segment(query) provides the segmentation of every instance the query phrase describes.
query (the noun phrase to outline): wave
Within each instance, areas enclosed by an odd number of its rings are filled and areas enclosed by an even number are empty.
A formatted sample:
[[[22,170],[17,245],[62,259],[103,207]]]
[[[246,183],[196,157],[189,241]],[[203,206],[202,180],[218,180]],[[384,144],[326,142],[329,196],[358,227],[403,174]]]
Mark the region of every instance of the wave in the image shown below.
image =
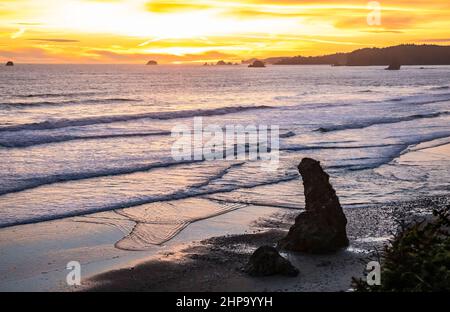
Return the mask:
[[[218,180],[219,180],[232,170],[232,169],[241,167],[246,163],[244,162],[238,162],[240,163],[236,163],[229,166],[220,172],[213,176],[209,177],[206,181],[198,183],[191,187],[204,187],[208,185],[212,182]]]
[[[232,203],[246,205],[260,206],[285,209],[300,211],[298,210],[302,210],[304,205],[289,205],[277,203],[276,202],[261,200],[263,201],[253,200],[239,200],[231,199],[227,198],[226,201],[228,203]],[[208,199],[215,200],[219,200],[221,199],[217,199],[213,196],[205,196],[203,197]],[[285,182],[289,182],[287,181],[282,181]]]
[[[39,222],[68,217],[83,215],[88,215],[92,213],[113,210],[117,212],[117,209],[129,208],[146,204],[157,202],[166,202],[172,200],[184,199],[197,196],[198,194],[194,195],[195,191],[210,184],[212,182],[221,178],[225,175],[232,169],[242,166],[246,162],[240,162],[238,163],[234,163],[221,170],[216,174],[210,177],[205,181],[191,186],[187,189],[182,190],[166,195],[155,196],[151,197],[151,196],[144,199],[127,201],[119,204],[115,204],[111,206],[85,211],[81,213],[77,212],[70,212],[52,216],[42,216],[25,220],[5,223],[0,223],[0,228],[21,224],[23,224]],[[204,191],[207,193],[214,193],[214,191]],[[166,167],[173,165],[168,163]]]
[[[372,145],[366,145],[344,146],[289,146],[280,148],[280,151],[298,151],[313,150],[317,150],[338,149],[351,149],[372,148],[388,147],[397,146],[406,146],[403,144],[376,144]]]
[[[186,160],[188,161],[166,162],[158,162],[145,165],[130,167],[126,167],[107,169],[89,172],[78,172],[59,174],[29,179],[28,178],[24,184],[0,190],[0,196],[12,193],[20,192],[36,188],[42,186],[65,182],[82,180],[109,176],[113,176],[149,171],[153,169],[162,168],[188,164],[203,161],[201,160]]]
[[[166,195],[143,197],[124,202],[117,203],[107,206],[91,209],[84,211],[75,211],[64,213],[60,213],[53,215],[42,216],[20,220],[0,223],[0,228],[10,227],[11,226],[27,224],[60,219],[64,218],[89,215],[95,213],[135,207],[157,202],[165,202],[184,199],[206,195],[211,195],[221,193],[228,193],[240,189],[250,189],[261,186],[271,185],[298,179],[298,174],[296,174],[280,177],[282,178],[262,182],[245,185],[228,185],[220,189],[210,190],[212,189],[191,188]]]
[[[78,100],[56,101],[27,102],[18,102],[4,103],[0,103],[0,108],[22,108],[24,109],[34,107],[58,107],[70,105],[85,104],[112,104],[117,103],[136,102],[140,102],[140,99],[122,98],[105,98],[103,99],[94,99]]]
[[[385,104],[398,105],[425,105],[437,103],[450,101],[450,93],[434,93],[430,94],[419,94],[409,95],[401,97],[395,97],[371,100],[351,99],[334,100],[327,102],[303,102],[299,104],[290,105],[282,106],[277,106],[277,108],[281,108],[289,110],[294,110],[308,108],[319,109],[317,108],[339,107],[343,107],[365,105]],[[369,90],[364,90],[359,92],[361,93],[370,92],[376,92]],[[286,97],[287,98],[293,99],[296,97]],[[299,98],[299,100],[303,100],[303,98]]]
[[[379,118],[363,121],[353,123],[337,125],[327,126],[318,128],[313,131],[319,132],[323,132],[323,133],[335,131],[354,129],[361,129],[376,125],[386,124],[390,124],[420,119],[435,118],[443,116],[450,114],[450,111],[443,112],[439,112],[426,114],[417,114],[408,116],[396,117]]]
[[[403,155],[407,153],[412,152],[420,151],[432,148],[438,147],[449,144],[450,142],[450,132],[448,131],[443,131],[437,135],[430,138],[426,136],[414,144],[412,144],[400,154]]]
[[[201,162],[205,161],[205,158],[197,160],[171,161],[154,163],[138,166],[116,168],[87,172],[77,172],[67,173],[38,177],[24,181],[21,185],[8,188],[0,189],[0,196],[12,193],[21,192],[39,187],[58,183],[104,177],[121,175],[148,171],[159,168],[165,168]],[[384,144],[382,145],[345,146],[335,147],[337,146],[293,146],[280,148],[280,151],[292,152],[308,150],[333,149],[353,149],[370,148],[394,146],[399,145],[402,149],[406,148],[400,144]],[[242,166],[244,163],[236,163],[226,170],[229,170],[237,166]],[[226,172],[214,178],[215,179],[220,179]]]
[[[296,133],[292,131],[288,131],[288,132],[280,134],[279,137],[282,138],[287,138],[291,137],[296,136]]]
[[[114,176],[148,171],[160,168],[167,168],[182,165],[197,163],[206,161],[205,157],[197,160],[192,157],[191,160],[174,161],[158,162],[145,165],[128,167],[114,168],[88,172],[77,172],[58,174],[28,179],[24,181],[21,185],[8,188],[0,189],[0,196],[12,193],[20,192],[36,188],[47,185],[72,181],[76,181],[104,177]],[[216,180],[220,178],[233,168],[241,166],[246,162],[242,162],[233,164],[217,175],[212,177],[211,179]],[[236,146],[235,145],[234,148],[234,156],[238,156]],[[227,154],[227,150],[224,150],[223,157],[225,158]],[[195,186],[198,187],[204,186],[203,182]],[[248,146],[246,146],[245,152],[248,152]],[[204,183],[208,184],[212,181],[209,180]]]
[[[33,178],[23,181],[21,185],[3,189],[0,189],[0,196],[12,193],[20,192],[36,188],[42,186],[65,182],[112,176],[128,174],[148,171],[159,168],[165,168],[202,162],[207,160],[203,155],[202,159],[195,159],[192,156],[191,160],[158,162],[145,165],[137,166],[116,168],[87,172],[76,172],[59,174]],[[241,166],[246,162],[242,162],[232,165],[223,172],[218,174],[217,176],[213,176],[212,179],[219,179],[234,167]],[[233,149],[234,153],[234,156],[237,156],[237,150],[235,145]],[[228,152],[224,149],[223,156],[225,158]],[[203,186],[203,182],[195,186],[199,187]],[[248,145],[244,151],[248,152]],[[210,182],[208,179],[207,184]]]
[[[55,98],[64,97],[83,96],[91,96],[99,94],[101,92],[74,92],[70,93],[39,93],[31,94],[15,95],[15,97],[22,98]]]
[[[70,135],[35,137],[36,138],[24,137],[22,136],[19,138],[16,137],[11,139],[11,141],[2,141],[0,138],[0,146],[6,148],[22,148],[40,145],[54,143],[58,143],[70,141],[81,140],[96,140],[101,139],[120,138],[139,137],[160,136],[169,135],[172,133],[168,131],[163,131],[159,132],[150,132],[136,133],[114,134],[82,136]]]
[[[426,94],[428,95],[418,94],[412,95],[396,98],[387,99],[386,102],[394,102],[392,103],[402,102],[402,104],[406,104],[423,105],[437,103],[441,102],[450,101],[450,93],[439,93],[435,94]]]
[[[232,164],[217,174],[211,177],[205,182],[192,186],[187,189],[180,190],[169,194],[154,196],[140,197],[106,206],[94,208],[84,211],[75,211],[26,219],[0,223],[0,228],[23,224],[33,223],[64,218],[68,217],[83,216],[99,212],[130,208],[157,202],[167,202],[175,200],[198,197],[208,198],[208,195],[213,195],[223,193],[227,193],[241,189],[251,189],[257,187],[282,183],[299,179],[299,175],[295,172],[264,181],[246,184],[245,185],[229,184],[224,185],[220,188],[216,189],[206,188],[210,183],[221,178],[232,169],[243,165],[243,162]],[[450,136],[450,132],[431,135],[419,136],[410,142],[403,144],[394,144],[390,145],[386,144],[359,146],[335,147],[322,147],[323,148],[367,148],[374,147],[395,146],[395,150],[386,156],[374,158],[375,162],[370,164],[359,164],[333,165],[325,167],[327,170],[338,169],[345,169],[350,171],[372,169],[376,168],[391,161],[413,146],[422,142],[432,141]],[[175,165],[196,162],[195,160],[185,162],[158,164],[149,165],[147,171],[152,168],[173,166]],[[128,172],[135,172],[144,168],[137,167],[133,169],[128,167]],[[121,174],[119,171],[124,169],[120,169],[108,174]],[[84,179],[83,174],[79,175],[78,179]],[[309,148],[322,148],[318,146]]]
[[[429,89],[431,90],[446,90],[450,89],[450,86],[436,86],[438,87],[433,87]]]
[[[210,109],[187,110],[168,112],[157,112],[128,115],[118,115],[94,117],[90,117],[75,119],[63,119],[16,125],[1,127],[0,132],[11,131],[34,130],[42,130],[59,129],[68,127],[93,125],[100,124],[105,124],[143,119],[151,119],[166,120],[182,118],[186,118],[200,116],[208,116],[223,115],[245,111],[260,109],[269,109],[274,107],[261,105],[259,106],[242,106],[226,107]]]

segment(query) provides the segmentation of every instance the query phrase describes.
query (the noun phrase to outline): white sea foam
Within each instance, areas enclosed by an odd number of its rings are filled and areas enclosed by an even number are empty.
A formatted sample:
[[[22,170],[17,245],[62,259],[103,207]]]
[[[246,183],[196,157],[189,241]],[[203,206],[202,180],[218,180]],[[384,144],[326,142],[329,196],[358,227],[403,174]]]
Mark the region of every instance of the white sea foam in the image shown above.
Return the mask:
[[[238,66],[231,71],[219,68],[205,70],[197,67],[161,66],[149,72],[141,66],[98,66],[91,68],[80,65],[36,65],[30,72],[25,65],[0,75],[0,90],[3,96],[0,107],[0,227],[96,212],[119,210],[118,221],[84,216],[84,221],[107,223],[120,227],[127,236],[118,246],[125,249],[140,249],[166,241],[194,220],[207,217],[249,204],[298,209],[303,207],[303,191],[296,167],[303,156],[318,158],[329,173],[343,205],[360,205],[445,192],[448,164],[442,159],[424,164],[405,161],[400,155],[432,146],[447,144],[450,131],[448,80],[450,67],[444,66],[432,71],[406,67],[394,75],[377,67],[341,68],[337,70],[328,66],[270,66],[262,73]],[[175,124],[189,125],[195,116],[202,116],[205,125],[278,125],[280,129],[280,168],[272,173],[261,171],[259,161],[213,162],[205,160],[178,162],[171,159],[171,129]]]

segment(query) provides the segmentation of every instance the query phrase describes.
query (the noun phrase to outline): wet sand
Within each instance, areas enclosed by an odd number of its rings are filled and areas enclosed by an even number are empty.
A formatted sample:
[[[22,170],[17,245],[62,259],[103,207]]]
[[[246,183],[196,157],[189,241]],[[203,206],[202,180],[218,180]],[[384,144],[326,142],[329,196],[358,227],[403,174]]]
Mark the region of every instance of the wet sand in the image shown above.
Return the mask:
[[[298,253],[282,253],[301,271],[297,278],[278,277],[251,278],[241,271],[251,253],[260,245],[274,245],[288,230],[299,210],[251,205],[210,219],[199,220],[184,228],[177,236],[161,245],[154,245],[142,251],[131,251],[117,248],[116,243],[128,235],[122,229],[112,225],[81,222],[78,217],[18,226],[0,229],[0,291],[105,291],[109,290],[164,291],[344,291],[349,290],[352,277],[361,277],[368,261],[375,258],[396,228],[395,219],[406,215],[429,214],[434,207],[442,207],[450,203],[448,187],[442,190],[444,195],[427,198],[412,199],[408,202],[387,204],[370,207],[343,208],[348,220],[347,230],[351,245],[346,249],[334,254],[317,256]],[[434,159],[446,161],[450,159],[450,145],[445,142],[439,146],[417,146],[398,158],[398,161],[419,166]],[[67,262],[80,261],[82,268],[82,285],[74,287],[66,284]],[[103,212],[101,218],[115,217],[114,212]]]
[[[291,252],[281,252],[301,272],[296,278],[279,276],[257,278],[248,276],[242,269],[251,253],[260,245],[274,245],[285,233],[298,212],[279,212],[267,217],[260,218],[251,224],[247,233],[243,234],[214,237],[189,244],[155,256],[149,261],[134,264],[130,266],[98,275],[88,281],[82,290],[95,291],[297,291],[349,291],[352,277],[363,277],[364,268],[368,262],[377,258],[384,245],[396,229],[396,218],[431,212],[433,207],[442,207],[450,202],[448,197],[437,197],[402,203],[394,203],[376,207],[344,209],[348,219],[348,234],[351,246],[336,253],[324,255],[313,255]]]
[[[5,291],[161,291],[344,291],[349,290],[352,277],[361,277],[367,262],[376,256],[396,228],[395,219],[405,215],[428,214],[433,207],[440,207],[450,203],[450,198],[442,196],[408,202],[361,208],[343,208],[348,220],[347,230],[351,246],[334,254],[324,255],[311,255],[291,252],[283,253],[301,272],[296,278],[278,276],[259,278],[250,277],[241,271],[250,254],[260,245],[274,245],[287,231],[299,211],[259,206],[250,206],[223,215],[193,223],[173,239],[160,246],[155,246],[145,251],[129,251],[116,248],[115,243],[123,238],[123,233],[116,228],[104,225],[77,222],[72,218],[8,228],[0,230],[0,290]],[[68,286],[66,282],[66,264],[72,260],[80,261],[82,269],[82,286]]]
[[[435,208],[441,208],[450,204],[449,190],[445,190],[443,196],[411,199],[404,202],[388,203],[371,207],[343,208],[348,220],[347,231],[351,246],[334,254],[322,255],[313,255],[291,252],[282,252],[301,273],[295,278],[278,276],[257,278],[248,276],[242,270],[250,255],[255,249],[263,245],[275,245],[279,239],[285,235],[299,211],[280,209],[268,216],[261,216],[249,224],[247,231],[236,235],[218,236],[178,246],[174,249],[159,254],[144,262],[136,262],[124,268],[100,274],[88,280],[82,289],[90,291],[122,291],[126,290],[139,291],[346,291],[350,290],[352,277],[363,277],[365,267],[369,261],[377,260],[384,247],[397,229],[397,219],[425,217]],[[446,138],[441,145],[427,146],[427,144],[420,144],[398,158],[399,162],[422,166],[432,160],[445,161],[450,160],[450,145]]]
[[[155,245],[143,251],[130,251],[116,248],[115,244],[127,235],[119,227],[102,224],[79,222],[79,218],[68,218],[40,223],[23,225],[0,229],[0,291],[71,291],[79,289],[79,287],[68,286],[66,282],[67,271],[66,264],[71,261],[77,261],[81,263],[82,286],[87,279],[94,275],[111,270],[128,266],[137,261],[144,261],[169,250],[178,248],[193,241],[198,241],[214,236],[243,233],[248,229],[248,225],[259,216],[267,216],[281,210],[278,208],[255,206],[248,207],[209,219],[202,220],[191,224],[171,240],[161,245]],[[114,217],[114,212],[101,213],[102,217],[109,216]]]

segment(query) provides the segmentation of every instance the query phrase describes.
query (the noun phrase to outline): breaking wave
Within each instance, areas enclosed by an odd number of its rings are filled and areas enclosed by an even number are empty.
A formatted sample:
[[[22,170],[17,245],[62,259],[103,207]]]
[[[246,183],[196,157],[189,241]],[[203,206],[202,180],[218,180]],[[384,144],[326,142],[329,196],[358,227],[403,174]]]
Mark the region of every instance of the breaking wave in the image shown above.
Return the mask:
[[[120,98],[105,98],[103,99],[96,99],[78,100],[56,101],[51,101],[29,102],[20,102],[0,103],[0,108],[21,108],[25,109],[35,107],[58,107],[70,105],[85,104],[110,104],[119,103],[136,102],[140,102],[140,99]]]
[[[187,118],[199,116],[206,116],[223,115],[258,109],[269,109],[274,107],[262,105],[258,106],[241,106],[227,107],[212,109],[187,110],[167,112],[157,112],[128,115],[118,115],[95,117],[90,117],[75,119],[63,119],[16,125],[1,127],[0,132],[9,131],[36,130],[47,130],[78,126],[84,126],[100,124],[105,124],[143,119],[151,119],[166,120],[182,118]]]
[[[58,143],[79,140],[94,140],[103,139],[120,138],[143,137],[170,135],[172,133],[164,130],[159,132],[128,133],[117,134],[93,135],[80,136],[74,135],[45,136],[33,137],[15,137],[8,140],[4,140],[0,139],[0,146],[7,148],[21,148],[53,143]]]
[[[449,110],[444,112],[440,112],[425,114],[417,114],[408,116],[380,118],[362,121],[346,124],[336,125],[321,127],[313,131],[322,132],[327,132],[343,130],[356,129],[360,129],[365,128],[376,125],[386,124],[390,124],[414,120],[418,119],[435,118],[450,114]]]

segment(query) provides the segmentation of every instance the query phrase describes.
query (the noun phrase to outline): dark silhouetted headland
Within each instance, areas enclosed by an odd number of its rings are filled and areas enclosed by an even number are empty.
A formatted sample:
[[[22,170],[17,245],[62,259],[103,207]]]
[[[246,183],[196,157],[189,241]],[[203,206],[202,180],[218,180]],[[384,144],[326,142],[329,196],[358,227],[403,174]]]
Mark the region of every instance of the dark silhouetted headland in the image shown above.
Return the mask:
[[[337,53],[328,55],[307,57],[301,56],[265,59],[264,62],[278,65],[322,65],[345,66],[387,66],[392,64],[394,59],[398,64],[405,65],[450,65],[450,46],[426,45],[419,45],[410,44],[406,45],[401,45],[383,48],[369,48],[359,49],[349,53]]]

